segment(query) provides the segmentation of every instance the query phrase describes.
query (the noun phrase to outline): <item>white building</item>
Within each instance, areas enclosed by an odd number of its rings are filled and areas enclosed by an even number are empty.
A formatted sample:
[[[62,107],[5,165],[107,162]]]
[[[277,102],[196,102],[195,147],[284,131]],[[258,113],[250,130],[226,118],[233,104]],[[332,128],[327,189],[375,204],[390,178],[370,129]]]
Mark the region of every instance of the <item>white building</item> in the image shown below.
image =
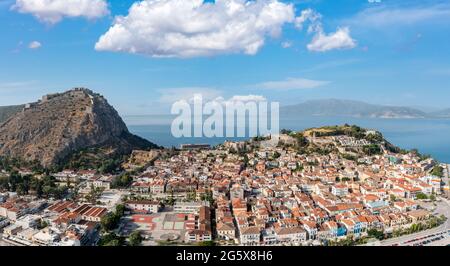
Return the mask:
[[[275,231],[277,237],[278,243],[292,245],[299,245],[303,242],[307,240],[307,234],[305,230],[299,227],[292,227],[288,228],[277,228]]]
[[[261,244],[260,243],[260,239],[261,233],[260,228],[256,227],[246,227],[248,228],[243,228],[240,233],[240,244],[243,245],[252,246]]]
[[[197,202],[176,202],[174,206],[174,212],[178,213],[197,214],[199,213],[201,207],[210,207],[210,203],[206,201],[199,201]]]
[[[158,213],[160,209],[160,203],[156,201],[144,200],[137,200],[133,201],[127,201],[125,204],[126,207],[131,210],[136,212],[153,213]]]

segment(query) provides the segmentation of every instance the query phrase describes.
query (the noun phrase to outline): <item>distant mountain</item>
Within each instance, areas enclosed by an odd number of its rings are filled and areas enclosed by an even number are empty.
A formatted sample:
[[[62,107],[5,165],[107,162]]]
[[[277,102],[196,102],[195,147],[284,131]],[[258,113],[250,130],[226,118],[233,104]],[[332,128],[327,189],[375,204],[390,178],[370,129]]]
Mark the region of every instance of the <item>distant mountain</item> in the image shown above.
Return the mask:
[[[66,92],[46,95],[40,101],[26,105],[7,119],[4,123],[0,124],[0,156],[22,159],[28,161],[37,161],[44,166],[52,166],[60,163],[77,151],[89,148],[100,148],[107,149],[112,154],[122,155],[131,153],[132,150],[157,148],[158,146],[129,132],[125,124],[117,112],[107,101],[104,97],[87,89],[74,89]]]
[[[15,114],[20,111],[24,108],[24,105],[17,105],[13,106],[0,106],[0,124],[1,124],[7,120],[9,118]]]
[[[439,118],[450,118],[450,108],[449,108],[447,109],[446,109],[439,111],[431,113],[430,114],[431,116]]]
[[[282,117],[297,116],[343,116],[367,118],[424,118],[429,117],[428,113],[409,107],[387,106],[370,104],[363,102],[350,100],[330,99],[326,99],[324,100],[311,100],[300,104],[282,107],[281,108],[280,113]]]

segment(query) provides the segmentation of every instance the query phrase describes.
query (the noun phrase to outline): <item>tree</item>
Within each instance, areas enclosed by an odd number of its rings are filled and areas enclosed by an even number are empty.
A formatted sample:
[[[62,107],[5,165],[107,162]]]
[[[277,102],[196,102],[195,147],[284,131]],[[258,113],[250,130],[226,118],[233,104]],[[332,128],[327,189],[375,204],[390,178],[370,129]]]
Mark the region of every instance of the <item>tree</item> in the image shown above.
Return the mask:
[[[141,244],[143,240],[142,236],[141,235],[138,231],[134,231],[130,236],[129,238],[129,242],[131,246],[137,246],[141,245]]]
[[[9,191],[10,189],[9,178],[7,177],[0,177],[0,190],[4,190]]]
[[[432,201],[435,201],[436,200],[436,196],[434,195],[430,195],[429,199]]]
[[[416,198],[421,200],[428,199],[428,196],[426,194],[422,193],[417,193],[416,196]]]
[[[20,181],[22,178],[20,174],[16,171],[12,171],[14,172],[11,172],[9,178],[10,190],[14,192],[16,191],[18,183],[20,183]]]
[[[46,221],[41,219],[39,224],[38,225],[38,229],[43,229],[47,227],[48,227],[48,223]]]
[[[379,145],[375,144],[370,144],[372,145],[367,145],[363,147],[363,152],[367,155],[371,156],[374,155],[378,155],[382,153],[382,151]]]
[[[124,215],[125,210],[125,206],[120,204],[116,206],[116,208],[115,212],[106,214],[106,215],[101,218],[101,222],[100,222],[102,230],[105,232],[108,232],[115,229],[118,225],[122,216]]]
[[[114,213],[109,213],[107,214],[101,218],[101,222],[100,222],[102,230],[106,232],[112,230],[116,227],[117,223],[117,221],[116,217]]]
[[[34,190],[38,198],[42,197],[43,193],[42,187],[42,183],[39,179],[35,178],[33,178],[30,183],[30,189]]]
[[[121,204],[117,205],[116,208],[115,215],[120,217],[118,218],[121,218],[124,214],[125,210],[125,206]]]
[[[384,239],[384,235],[383,231],[379,231],[375,229],[371,229],[367,231],[369,237],[371,237],[375,238],[379,240],[383,240]]]
[[[111,185],[112,185],[113,188],[125,188],[129,186],[130,186],[133,181],[133,179],[130,174],[131,173],[124,173],[124,174],[114,177]]]
[[[396,201],[396,196],[392,194],[390,195],[390,199],[392,202]]]
[[[195,201],[197,197],[196,190],[193,190],[187,193],[187,200],[190,201]]]
[[[216,243],[213,241],[205,241],[198,243],[198,246],[216,246]]]
[[[202,195],[201,199],[202,201],[206,201],[210,202],[211,205],[213,205],[214,201],[213,195],[211,191],[209,190],[203,195]]]
[[[86,197],[87,200],[93,204],[95,204],[103,192],[103,189],[97,188],[91,185],[91,189],[89,193]]]
[[[444,171],[443,167],[439,166],[435,166],[431,172],[432,175],[437,176],[442,178],[444,174],[444,172],[442,171]]]
[[[275,152],[273,157],[276,159],[280,157],[282,155],[280,153],[276,151],[277,152]]]
[[[113,233],[109,233],[102,236],[98,244],[100,245],[98,246],[123,246],[124,242],[124,238],[120,237]]]

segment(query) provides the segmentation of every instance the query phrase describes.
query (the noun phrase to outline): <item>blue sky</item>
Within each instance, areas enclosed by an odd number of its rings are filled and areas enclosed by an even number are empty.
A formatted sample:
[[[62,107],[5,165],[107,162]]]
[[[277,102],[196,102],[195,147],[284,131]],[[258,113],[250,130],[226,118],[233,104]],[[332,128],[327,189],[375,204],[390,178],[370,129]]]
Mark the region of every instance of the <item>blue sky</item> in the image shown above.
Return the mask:
[[[151,0],[146,6],[136,6],[136,14],[131,15],[129,9],[133,4],[138,5],[140,1],[128,0],[97,0],[98,7],[81,8],[79,3],[73,13],[69,12],[74,6],[52,8],[30,6],[34,0],[0,0],[0,31],[3,37],[0,43],[0,106],[34,101],[45,93],[63,91],[73,87],[83,86],[104,94],[122,115],[163,113],[169,110],[171,100],[196,92],[203,92],[206,96],[230,98],[235,95],[261,95],[272,101],[280,101],[282,105],[298,103],[308,99],[327,98],[355,99],[377,104],[450,108],[450,88],[450,5],[449,1],[342,0],[276,1],[278,5],[271,16],[254,23],[245,19],[248,14],[261,15],[274,1],[260,1],[260,6],[243,11],[235,16],[223,16],[224,11],[213,3],[189,14],[194,24],[186,23],[179,10],[172,10],[170,3],[164,7],[170,11],[166,17]],[[110,30],[115,26],[127,27],[130,31],[123,33]],[[299,20],[304,10],[311,10],[304,15],[305,21]],[[232,28],[236,21],[240,23],[238,28]],[[156,19],[152,12],[163,17]],[[246,35],[234,38],[240,32]],[[181,36],[174,42],[172,36]],[[117,20],[116,15],[126,18]],[[164,0],[171,3],[178,0]]]

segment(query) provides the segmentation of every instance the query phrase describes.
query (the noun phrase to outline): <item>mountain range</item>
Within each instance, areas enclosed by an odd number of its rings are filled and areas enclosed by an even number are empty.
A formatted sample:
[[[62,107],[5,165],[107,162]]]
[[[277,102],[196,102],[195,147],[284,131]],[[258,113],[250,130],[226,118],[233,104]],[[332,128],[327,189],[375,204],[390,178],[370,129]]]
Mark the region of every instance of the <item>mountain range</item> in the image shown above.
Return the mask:
[[[433,117],[442,118],[449,118],[450,116],[450,108],[443,110],[431,113],[431,114]]]
[[[341,116],[348,117],[371,118],[419,118],[450,118],[450,109],[448,109],[436,112],[426,112],[412,107],[390,106],[371,104],[359,101],[335,99],[323,99],[319,100],[312,100],[294,105],[284,106],[280,108],[280,113],[281,117],[302,116]]]

